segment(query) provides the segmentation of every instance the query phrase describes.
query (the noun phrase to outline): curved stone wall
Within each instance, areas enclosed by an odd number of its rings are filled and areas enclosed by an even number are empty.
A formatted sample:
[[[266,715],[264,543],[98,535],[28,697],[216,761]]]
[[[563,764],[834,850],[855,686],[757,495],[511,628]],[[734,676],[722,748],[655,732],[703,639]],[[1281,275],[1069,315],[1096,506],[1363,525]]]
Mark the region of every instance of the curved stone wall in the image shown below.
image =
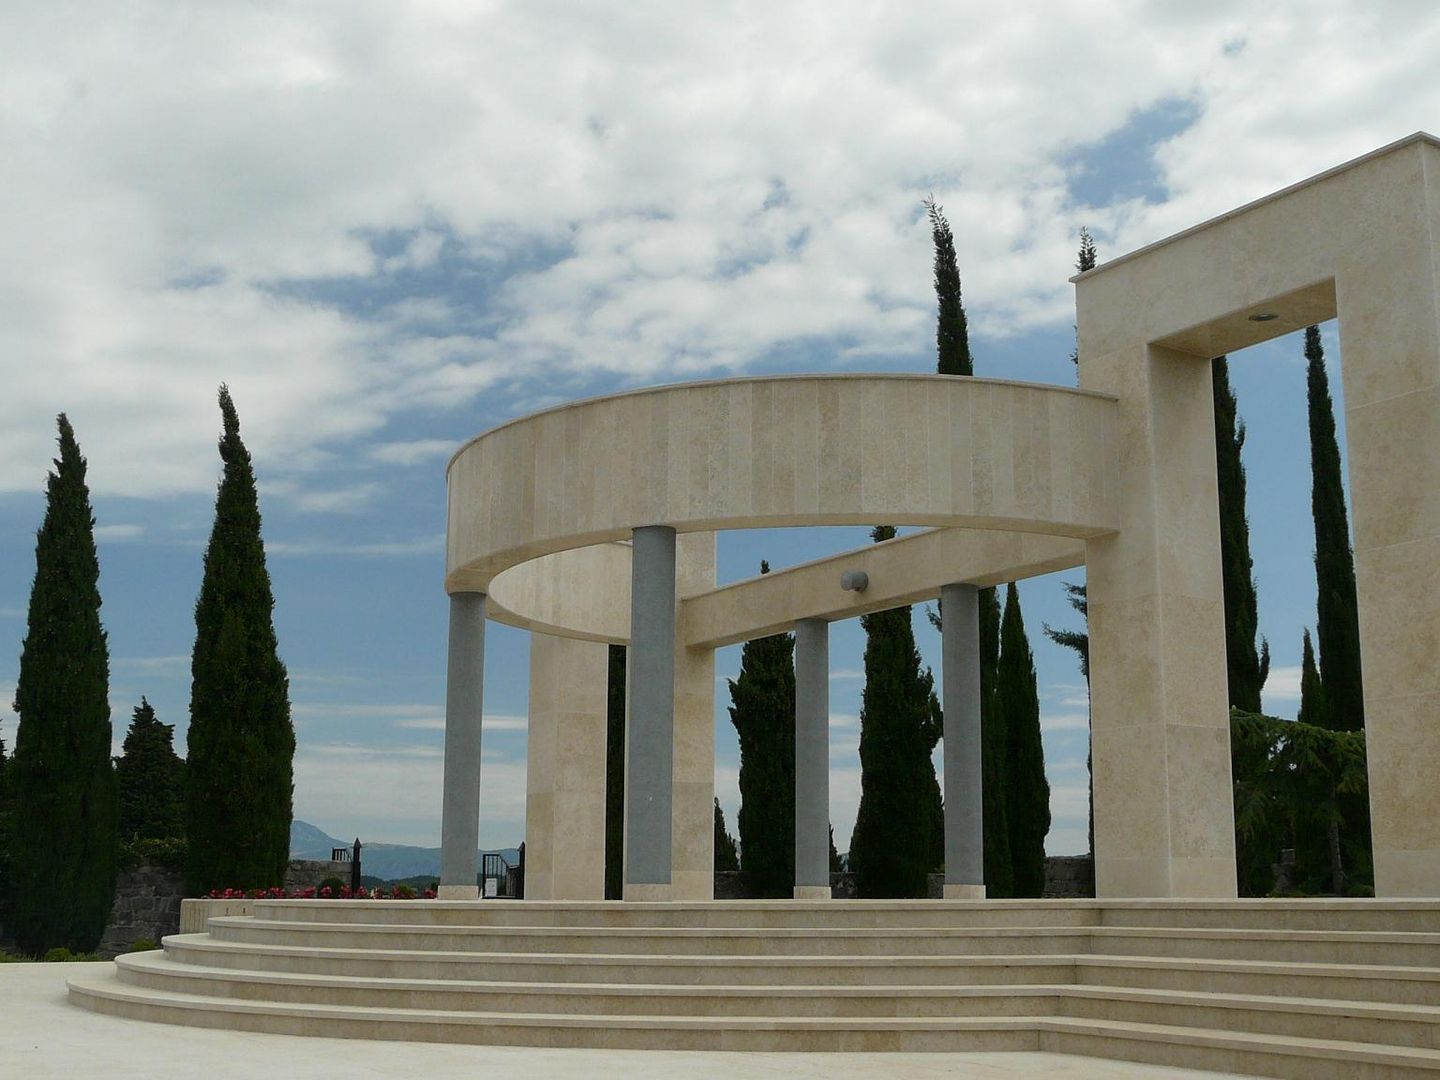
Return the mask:
[[[729,528],[876,523],[977,527],[1088,538],[1115,530],[1118,520],[1108,479],[1116,473],[1113,397],[1065,388],[959,377],[904,375],[820,375],[691,383],[584,401],[522,418],[481,435],[457,452],[448,469],[447,589],[486,592],[499,572],[538,556],[629,537],[635,527],[664,524],[683,532]]]

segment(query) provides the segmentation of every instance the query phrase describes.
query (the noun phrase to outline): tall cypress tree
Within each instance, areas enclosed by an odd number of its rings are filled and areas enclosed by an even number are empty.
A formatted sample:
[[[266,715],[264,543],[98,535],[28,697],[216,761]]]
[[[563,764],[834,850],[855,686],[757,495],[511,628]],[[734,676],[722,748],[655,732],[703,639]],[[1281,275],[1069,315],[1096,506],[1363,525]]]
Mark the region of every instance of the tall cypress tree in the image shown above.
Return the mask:
[[[904,606],[860,617],[867,639],[864,658],[865,676],[860,722],[861,798],[850,848],[850,865],[856,874],[857,893],[864,897],[924,897],[936,850],[934,830],[942,816],[935,807],[940,795],[931,757],[931,727],[935,722],[933,678],[922,669],[913,631],[910,607]],[[876,543],[894,537],[895,529],[882,525],[871,533]]]
[[[1365,726],[1355,576],[1333,406],[1318,326],[1311,326],[1304,332],[1312,474],[1312,507],[1315,531],[1315,560],[1317,583],[1317,637],[1320,676],[1324,687],[1329,726],[1337,730],[1356,730]]]
[[[1236,399],[1228,379],[1228,359],[1222,355],[1212,361],[1218,492],[1229,704],[1251,714],[1261,712],[1261,692],[1269,667],[1268,643],[1256,648],[1258,617],[1246,508],[1246,478],[1241,456],[1246,434],[1244,424],[1238,420]]]
[[[291,722],[286,668],[279,657],[273,622],[274,599],[265,559],[257,492],[249,453],[241,440],[238,416],[226,386],[218,394],[224,429],[218,445],[223,467],[196,614],[186,792],[189,888],[199,894],[220,887],[254,888],[281,885],[287,866],[293,799],[294,730]]]
[[[973,361],[969,346],[967,320],[962,301],[961,282],[951,227],[941,208],[932,197],[924,201],[931,226],[934,251],[933,262],[933,280],[937,298],[937,374],[973,376]]]
[[[173,749],[174,728],[159,721],[152,707],[144,697],[136,708],[124,741],[122,756],[115,761],[119,792],[119,818],[121,838],[171,838],[184,836],[183,763]]]
[[[1046,624],[1042,624],[1044,634],[1055,643],[1070,649],[1076,653],[1081,673],[1085,680],[1087,691],[1087,740],[1088,850],[1093,866],[1094,846],[1094,809],[1093,756],[1090,747],[1092,737],[1089,701],[1090,672],[1089,665],[1088,614],[1088,598],[1086,584],[1062,583],[1067,595],[1067,602],[1079,613],[1088,628],[1083,630],[1056,629]]]
[[[1002,716],[1006,739],[1007,821],[1012,869],[1014,897],[1040,897],[1045,883],[1045,839],[1050,827],[1049,785],[1045,773],[1038,692],[1032,653],[1026,634],[1016,584],[1009,583],[1001,629],[996,694],[996,711]]]
[[[729,834],[719,800],[714,798],[714,869],[718,872],[731,872],[739,870],[739,858],[735,838]]]
[[[1075,268],[1078,273],[1083,273],[1094,268],[1097,264],[1097,250],[1092,236],[1086,227],[1082,226],[1079,232],[1079,246]],[[1076,342],[1070,357],[1071,362],[1078,367],[1078,326],[1075,330]]]
[[[1011,877],[1004,798],[1004,735],[993,707],[999,650],[1000,604],[995,588],[979,589],[978,604],[982,733],[984,866],[988,895],[1009,896]],[[973,376],[974,370],[952,229],[942,209],[932,197],[924,202],[932,228],[933,250],[933,281],[937,299],[937,374]]]
[[[0,928],[9,924],[10,874],[10,854],[12,842],[13,802],[10,785],[10,762],[6,755],[4,739],[0,737]]]
[[[1309,627],[1303,630],[1302,649],[1302,668],[1300,690],[1300,704],[1296,719],[1300,722],[1324,728],[1331,728],[1327,712],[1323,685],[1317,664]]]
[[[113,906],[118,836],[116,781],[110,754],[112,737],[108,696],[108,645],[100,618],[99,569],[85,465],[68,418],[58,416],[60,455],[48,479],[46,513],[36,541],[36,565],[14,703],[19,719],[11,776],[14,795],[11,930],[20,951],[34,955],[59,946],[86,953],[97,946]]]
[[[728,680],[732,703],[728,712],[739,738],[740,759],[739,784],[741,803],[737,821],[741,868],[757,897],[785,898],[792,897],[795,878],[795,754],[794,731],[795,704],[794,635],[783,633],[746,642],[742,649],[740,672],[736,680]],[[769,573],[768,563],[762,561],[761,574]]]
[[[623,898],[624,794],[625,762],[626,678],[627,651],[625,646],[610,644],[608,655],[605,844],[605,898],[618,900]]]

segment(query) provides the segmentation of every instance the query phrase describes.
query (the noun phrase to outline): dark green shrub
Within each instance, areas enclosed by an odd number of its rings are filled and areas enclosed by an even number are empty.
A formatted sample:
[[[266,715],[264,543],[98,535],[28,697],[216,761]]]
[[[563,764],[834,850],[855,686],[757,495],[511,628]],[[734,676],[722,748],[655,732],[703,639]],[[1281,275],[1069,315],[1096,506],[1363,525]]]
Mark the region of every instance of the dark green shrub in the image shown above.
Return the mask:
[[[348,889],[348,884],[338,877],[334,876],[330,876],[321,881],[317,889],[317,895],[321,895],[326,888],[331,889],[331,896],[338,897],[343,889]]]
[[[135,953],[152,951],[156,951],[159,947],[153,940],[146,938],[140,938],[131,943],[125,951],[129,953]]]
[[[119,864],[122,869],[132,869],[143,863],[156,864],[167,868],[180,870],[186,867],[188,847],[184,838],[178,837],[163,838],[137,838],[121,841],[119,849]]]

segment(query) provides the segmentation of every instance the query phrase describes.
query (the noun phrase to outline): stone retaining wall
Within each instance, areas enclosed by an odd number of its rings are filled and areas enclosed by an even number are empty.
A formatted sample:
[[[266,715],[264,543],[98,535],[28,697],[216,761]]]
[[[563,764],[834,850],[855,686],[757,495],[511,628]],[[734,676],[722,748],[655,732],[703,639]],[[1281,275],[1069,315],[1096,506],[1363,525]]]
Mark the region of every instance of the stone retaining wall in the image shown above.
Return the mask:
[[[184,871],[149,863],[143,863],[133,868],[120,870],[117,879],[115,899],[109,922],[96,952],[108,959],[129,950],[136,941],[147,940],[158,946],[163,936],[177,932],[180,925],[181,900],[184,890]]]

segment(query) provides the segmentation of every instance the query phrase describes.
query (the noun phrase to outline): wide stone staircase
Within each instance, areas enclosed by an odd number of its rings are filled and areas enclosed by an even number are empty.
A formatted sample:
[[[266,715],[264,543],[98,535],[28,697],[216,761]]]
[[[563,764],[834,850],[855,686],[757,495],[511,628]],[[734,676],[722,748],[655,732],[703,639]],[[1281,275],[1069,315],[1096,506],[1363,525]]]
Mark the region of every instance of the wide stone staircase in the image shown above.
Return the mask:
[[[1272,1077],[1368,1078],[1440,1075],[1440,901],[848,901],[825,903],[740,901],[685,904],[284,900],[256,902],[253,915],[210,917],[207,932],[167,937],[162,951],[121,956],[111,969],[70,979],[70,1000],[88,1009],[142,1020],[299,1035],[562,1047],[831,1051],[1043,1050]]]

